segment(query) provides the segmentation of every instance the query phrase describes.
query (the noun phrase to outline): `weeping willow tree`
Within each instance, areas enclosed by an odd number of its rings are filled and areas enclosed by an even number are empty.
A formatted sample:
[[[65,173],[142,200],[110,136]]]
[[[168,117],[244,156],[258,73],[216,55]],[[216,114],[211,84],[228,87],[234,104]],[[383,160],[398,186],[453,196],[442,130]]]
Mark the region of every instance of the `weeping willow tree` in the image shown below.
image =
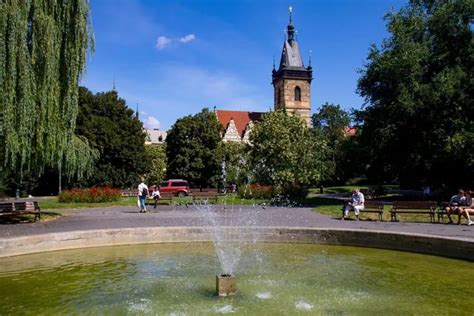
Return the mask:
[[[89,0],[0,0],[0,158],[1,166],[19,174],[26,170],[42,173],[45,168],[60,168],[69,176],[83,176],[92,166],[97,153],[90,148],[86,139],[74,135],[78,105],[78,83],[81,75],[85,68],[86,56],[89,50],[93,48],[93,38],[90,20]]]

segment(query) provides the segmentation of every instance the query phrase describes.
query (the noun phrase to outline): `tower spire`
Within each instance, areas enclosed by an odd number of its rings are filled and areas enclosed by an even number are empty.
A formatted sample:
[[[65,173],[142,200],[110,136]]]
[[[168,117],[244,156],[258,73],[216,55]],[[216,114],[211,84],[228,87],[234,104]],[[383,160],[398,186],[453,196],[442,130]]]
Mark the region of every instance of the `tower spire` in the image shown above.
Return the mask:
[[[311,63],[312,61],[312,50],[309,50],[309,58],[308,65],[308,69],[311,69],[312,67]]]
[[[294,34],[295,36],[295,29],[292,22],[292,15],[293,9],[291,5],[289,8],[289,23],[287,27],[287,32],[288,36],[287,40],[290,42],[294,41],[295,39]]]
[[[289,9],[289,24],[292,24],[292,13],[293,9],[292,6],[289,6],[288,11]]]
[[[305,120],[308,126],[310,126],[311,104],[311,84],[312,78],[311,55],[308,67],[304,65],[296,36],[296,31],[293,22],[293,9],[290,5],[288,9],[289,13],[289,21],[285,31],[287,35],[284,41],[281,53],[279,68],[275,70],[275,62],[273,63],[272,78],[272,82],[274,89],[274,110],[283,110],[291,114],[295,113]]]
[[[138,101],[136,104],[136,111],[135,115],[138,120],[139,118],[139,114]]]

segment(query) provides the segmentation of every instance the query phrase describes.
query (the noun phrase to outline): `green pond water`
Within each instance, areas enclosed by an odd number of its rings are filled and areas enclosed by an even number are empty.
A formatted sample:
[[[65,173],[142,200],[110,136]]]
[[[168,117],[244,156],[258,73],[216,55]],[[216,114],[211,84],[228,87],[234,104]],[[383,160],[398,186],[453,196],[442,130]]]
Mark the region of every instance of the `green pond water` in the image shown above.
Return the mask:
[[[215,276],[220,270],[212,244],[162,244],[83,249],[39,254],[0,259],[0,315],[69,315],[73,314],[102,315],[215,315],[230,313],[237,315],[435,315],[474,315],[474,264],[470,262],[417,254],[365,248],[319,245],[277,244],[260,244],[244,250],[237,271],[238,293],[235,297],[219,298],[215,296]]]

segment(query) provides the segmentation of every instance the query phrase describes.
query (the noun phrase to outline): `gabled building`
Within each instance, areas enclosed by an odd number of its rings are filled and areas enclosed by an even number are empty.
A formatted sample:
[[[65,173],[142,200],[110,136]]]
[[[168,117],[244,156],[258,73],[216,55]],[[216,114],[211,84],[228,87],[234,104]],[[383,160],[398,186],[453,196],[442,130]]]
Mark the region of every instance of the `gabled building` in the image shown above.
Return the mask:
[[[235,111],[229,110],[215,110],[216,116],[222,127],[222,140],[225,142],[233,141],[231,142],[249,142],[249,135],[255,123],[262,119],[264,113],[260,112]]]

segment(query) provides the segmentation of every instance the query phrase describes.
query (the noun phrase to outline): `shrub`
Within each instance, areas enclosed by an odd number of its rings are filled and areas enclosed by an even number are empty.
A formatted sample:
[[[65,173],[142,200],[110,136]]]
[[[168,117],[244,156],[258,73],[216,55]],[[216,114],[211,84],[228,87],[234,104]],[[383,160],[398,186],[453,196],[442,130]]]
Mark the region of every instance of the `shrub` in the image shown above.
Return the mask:
[[[239,195],[243,198],[250,199],[250,198],[263,199],[269,199],[273,197],[276,193],[274,187],[272,186],[266,186],[255,184],[250,184],[252,185],[244,186],[240,186],[238,191]]]
[[[65,190],[61,192],[58,196],[58,201],[61,203],[69,203],[73,202],[80,203],[99,203],[115,201],[119,200],[121,197],[121,190],[108,187],[92,187],[94,188],[82,189],[75,189]]]
[[[292,199],[302,199],[306,198],[307,194],[308,194],[309,190],[307,186],[305,186],[294,184],[290,184],[283,186],[281,189],[281,193],[282,195]]]

